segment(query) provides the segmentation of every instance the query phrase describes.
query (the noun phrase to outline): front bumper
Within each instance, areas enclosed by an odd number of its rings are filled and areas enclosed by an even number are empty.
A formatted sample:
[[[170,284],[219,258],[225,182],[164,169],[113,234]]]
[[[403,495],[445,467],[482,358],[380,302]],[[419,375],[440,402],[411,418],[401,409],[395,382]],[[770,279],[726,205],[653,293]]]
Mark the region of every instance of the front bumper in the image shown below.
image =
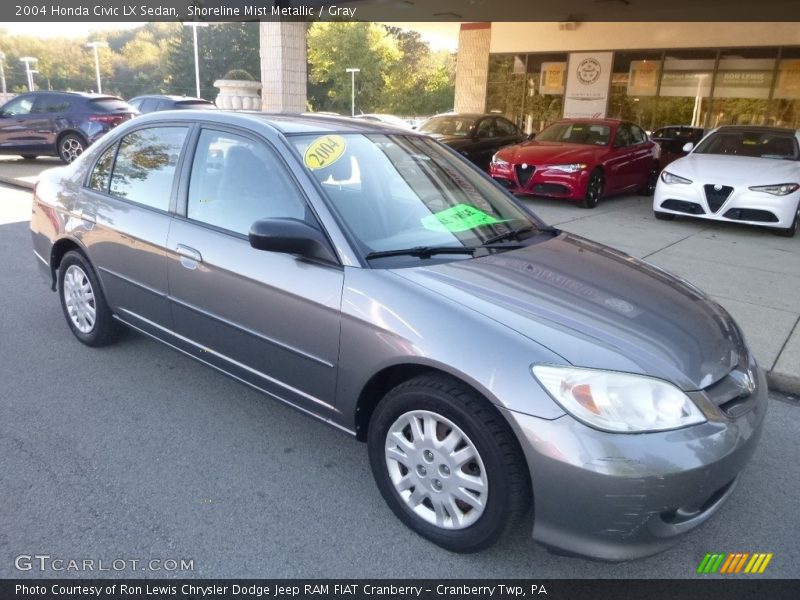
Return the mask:
[[[721,411],[702,424],[672,431],[641,434],[617,434],[602,432],[586,426],[567,415],[550,421],[501,409],[520,441],[531,475],[535,515],[533,538],[548,547],[565,553],[615,561],[644,557],[661,551],[674,544],[680,536],[707,521],[732,493],[741,472],[753,453],[760,435],[767,406],[767,386],[763,372],[756,367],[756,384],[748,411],[734,419],[724,416]],[[708,415],[718,409],[707,405]]]
[[[717,221],[734,222],[767,227],[786,228],[791,226],[797,213],[800,202],[800,191],[784,196],[777,196],[762,192],[751,191],[745,186],[735,187],[722,205],[715,210],[709,205],[702,182],[694,182],[690,184],[666,184],[659,179],[654,196],[653,207],[655,211],[702,218]]]
[[[575,173],[567,173],[542,166],[531,165],[525,164],[525,170],[522,164],[511,164],[503,165],[495,163],[490,163],[490,176],[513,193],[577,200],[582,199],[585,195],[590,169],[585,169]]]

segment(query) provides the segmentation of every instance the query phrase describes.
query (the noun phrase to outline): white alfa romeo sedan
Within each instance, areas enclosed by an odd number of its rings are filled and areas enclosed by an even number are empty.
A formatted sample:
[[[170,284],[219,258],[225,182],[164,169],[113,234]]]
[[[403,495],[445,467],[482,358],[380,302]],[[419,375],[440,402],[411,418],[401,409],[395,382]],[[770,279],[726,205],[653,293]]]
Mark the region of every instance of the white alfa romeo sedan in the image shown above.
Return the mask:
[[[689,142],[683,149],[692,152],[670,164],[661,174],[655,191],[653,207],[655,217],[662,220],[671,220],[680,214],[720,221],[730,221],[772,228],[775,233],[790,238],[797,232],[800,209],[800,131],[778,128],[751,126],[725,126],[712,131],[695,147]]]

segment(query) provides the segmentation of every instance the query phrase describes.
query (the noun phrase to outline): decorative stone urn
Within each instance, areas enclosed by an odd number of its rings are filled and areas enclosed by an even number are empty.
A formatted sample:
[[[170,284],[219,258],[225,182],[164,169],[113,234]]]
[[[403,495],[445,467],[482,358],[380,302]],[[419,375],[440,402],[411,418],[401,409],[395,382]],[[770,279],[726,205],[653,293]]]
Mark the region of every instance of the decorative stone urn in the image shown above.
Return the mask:
[[[220,90],[215,102],[218,108],[224,109],[243,110],[261,110],[261,100],[259,93],[262,87],[261,82],[245,80],[225,79],[215,80],[213,85]]]

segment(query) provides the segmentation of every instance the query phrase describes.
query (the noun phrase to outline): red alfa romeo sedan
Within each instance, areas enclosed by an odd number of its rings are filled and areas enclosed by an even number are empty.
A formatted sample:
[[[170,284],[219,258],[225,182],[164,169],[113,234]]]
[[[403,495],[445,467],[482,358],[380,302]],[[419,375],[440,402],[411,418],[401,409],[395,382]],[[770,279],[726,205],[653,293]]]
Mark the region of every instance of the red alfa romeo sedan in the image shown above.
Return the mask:
[[[493,156],[490,166],[490,175],[516,194],[548,196],[576,200],[582,208],[594,208],[601,197],[632,191],[648,195],[653,194],[659,171],[658,162],[659,146],[650,140],[643,129],[631,122],[608,119],[565,119],[553,123],[544,129],[532,140],[502,148]]]

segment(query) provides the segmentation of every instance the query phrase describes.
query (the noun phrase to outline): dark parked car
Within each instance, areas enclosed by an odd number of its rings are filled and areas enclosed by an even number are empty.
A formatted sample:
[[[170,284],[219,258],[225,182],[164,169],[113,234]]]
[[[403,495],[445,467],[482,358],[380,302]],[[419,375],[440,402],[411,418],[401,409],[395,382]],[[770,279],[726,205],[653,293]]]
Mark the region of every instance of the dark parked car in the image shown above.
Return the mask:
[[[451,113],[432,117],[419,127],[418,131],[432,137],[456,150],[482,169],[488,171],[491,158],[501,147],[521,142],[527,138],[517,126],[506,118],[493,114],[473,114]]]
[[[359,120],[218,111],[186,111],[141,116],[118,128],[71,165],[43,172],[34,194],[31,228],[35,259],[60,300],[66,322],[78,341],[93,347],[112,342],[123,324],[158,340],[366,443],[374,480],[389,506],[413,531],[450,550],[470,553],[489,546],[532,505],[534,512],[533,538],[562,551],[618,560],[658,553],[713,516],[731,495],[757,444],[768,403],[766,380],[729,313],[696,288],[632,256],[548,226],[468,162],[429,137]],[[253,518],[257,525],[273,517],[269,502],[289,502],[286,490],[270,488],[270,500]],[[103,362],[102,354],[75,353],[76,371],[81,359]],[[272,482],[253,472],[252,479],[268,489]],[[325,448],[304,448],[324,459]]]
[[[205,110],[213,110],[217,109],[215,104],[204,99],[181,96],[167,95],[142,95],[129,100],[128,103],[135,108],[142,114],[159,111],[172,110],[186,110],[190,109]]]
[[[500,150],[492,159],[490,172],[492,177],[517,194],[539,195],[576,200],[582,208],[594,208],[601,197],[635,190],[645,194],[653,194],[660,169],[657,160],[658,146],[648,138],[644,130],[632,123],[611,119],[565,119],[551,124],[539,133],[536,139]]]
[[[678,125],[680,126],[668,126],[662,127],[653,132],[650,138],[660,146],[660,156],[659,163],[662,169],[675,160],[687,155],[689,153],[683,150],[685,144],[691,142],[695,147],[703,137],[704,133],[704,129],[699,127],[687,126]]]
[[[21,94],[0,107],[0,152],[4,154],[17,154],[27,159],[33,159],[40,155],[58,156],[65,162],[71,162],[91,144],[111,129],[135,115],[137,111],[120,98],[114,96],[73,92],[59,92],[41,91]]]

